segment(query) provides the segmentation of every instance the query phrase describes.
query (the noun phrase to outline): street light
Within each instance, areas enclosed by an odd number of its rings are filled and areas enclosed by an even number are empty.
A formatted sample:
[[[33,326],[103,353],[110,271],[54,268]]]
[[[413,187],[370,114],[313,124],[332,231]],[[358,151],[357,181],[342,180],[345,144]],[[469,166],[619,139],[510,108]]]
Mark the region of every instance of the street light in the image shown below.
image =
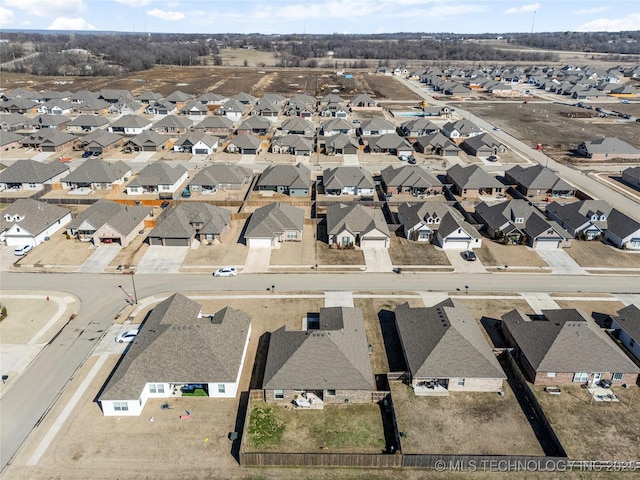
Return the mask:
[[[136,290],[134,278],[134,272],[131,272],[130,274],[132,282],[133,290],[134,295],[132,296],[124,289],[122,285],[118,285],[118,286],[126,295],[129,301],[133,301],[136,305],[138,302],[137,294]]]
[[[127,298],[127,302],[130,303],[133,301],[133,297],[124,289],[122,285],[118,285],[118,286],[125,294]]]

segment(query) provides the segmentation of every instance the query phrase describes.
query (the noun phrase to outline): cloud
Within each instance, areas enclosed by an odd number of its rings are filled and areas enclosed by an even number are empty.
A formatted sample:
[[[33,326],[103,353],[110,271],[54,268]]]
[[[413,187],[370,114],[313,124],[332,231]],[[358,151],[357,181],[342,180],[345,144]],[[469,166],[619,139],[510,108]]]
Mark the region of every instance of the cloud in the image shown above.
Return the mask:
[[[610,8],[606,6],[601,6],[603,7],[598,7],[582,9],[577,10],[573,12],[574,14],[581,15],[587,15],[599,13],[604,12],[609,10]]]
[[[638,25],[640,25],[640,13],[636,13],[634,14],[630,14],[623,18],[614,19],[602,18],[588,22],[576,28],[576,31],[587,32],[606,31],[610,32],[615,31],[634,31],[638,29]]]
[[[176,8],[180,6],[180,2],[178,1],[173,1],[171,2],[167,2],[166,5],[167,7],[172,8]]]
[[[61,17],[57,17],[47,29],[48,30],[96,30],[96,27],[89,23],[84,19],[79,17],[75,18]]]
[[[76,15],[80,12],[85,10],[85,5],[83,0],[4,0],[4,6],[18,8],[25,11],[30,15],[41,17],[66,17],[72,15]]]
[[[518,7],[509,8],[502,13],[506,14],[516,14],[530,12],[539,10],[541,6],[540,3],[534,3],[536,4],[531,4],[525,5]]]
[[[0,6],[0,27],[2,27],[7,26],[12,24],[14,20],[14,12],[11,10]]]
[[[115,0],[116,2],[121,4],[126,5],[133,7],[139,7],[149,5],[154,0]]]
[[[148,15],[156,17],[166,21],[175,21],[182,20],[186,17],[184,13],[180,12],[172,11],[168,11],[157,9],[153,9],[146,12]]]

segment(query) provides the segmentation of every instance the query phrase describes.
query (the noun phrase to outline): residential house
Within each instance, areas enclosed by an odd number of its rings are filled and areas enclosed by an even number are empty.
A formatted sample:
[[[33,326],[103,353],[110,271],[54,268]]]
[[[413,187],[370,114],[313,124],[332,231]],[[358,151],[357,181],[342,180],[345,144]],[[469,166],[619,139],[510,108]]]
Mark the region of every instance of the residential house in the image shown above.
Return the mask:
[[[43,152],[59,152],[71,148],[73,144],[77,139],[75,135],[57,130],[51,129],[43,129],[23,137],[20,141],[22,148],[30,148],[37,149]]]
[[[447,250],[468,250],[482,247],[482,237],[475,227],[466,221],[460,212],[448,205],[435,202],[423,202],[414,204],[404,203],[398,207],[398,215],[400,222],[403,226],[405,237],[410,240],[421,242],[431,242]]]
[[[441,194],[443,190],[443,186],[441,182],[422,167],[415,165],[405,165],[398,167],[388,166],[381,171],[381,185],[384,192],[389,196],[395,194],[409,194],[415,196],[420,196]]]
[[[459,157],[460,148],[448,138],[439,132],[437,133],[419,137],[414,144],[416,151],[423,153],[446,157]]]
[[[268,101],[264,100],[265,101],[260,101],[255,105],[251,111],[251,116],[258,116],[272,123],[277,122],[279,115],[281,111],[281,107],[274,104]]]
[[[334,245],[339,248],[354,247],[366,248],[377,247],[390,248],[390,234],[382,209],[365,207],[359,204],[345,204],[341,203],[327,207],[326,218],[328,241],[329,245]]]
[[[163,161],[158,161],[148,165],[127,185],[126,190],[127,194],[134,195],[159,194],[161,199],[165,198],[170,199],[178,191],[180,187],[188,178],[188,171],[184,166],[180,165],[173,167]]]
[[[278,202],[274,202],[266,205],[255,210],[248,221],[244,236],[248,247],[274,248],[279,249],[282,243],[288,241],[302,241],[305,214],[303,209],[284,204]]]
[[[135,100],[129,99],[121,99],[115,103],[109,105],[108,113],[122,115],[122,116],[135,115],[141,111],[143,105],[139,102]]]
[[[349,117],[350,111],[338,103],[331,103],[327,105],[319,108],[320,116],[325,117],[330,117],[346,119]]]
[[[407,302],[395,308],[395,322],[414,394],[418,396],[446,396],[450,392],[501,392],[506,376],[498,360],[486,340],[478,324],[468,308],[458,301],[448,299],[432,307],[412,308]]]
[[[250,134],[242,134],[235,137],[227,144],[226,151],[229,153],[239,153],[243,155],[258,155],[261,151],[262,140]]]
[[[115,104],[122,100],[133,100],[134,98],[129,90],[121,89],[104,89],[99,92],[98,98],[99,98],[109,103]]]
[[[206,92],[195,99],[205,105],[209,105],[218,106],[222,105],[227,99],[227,98],[219,94],[212,92]]]
[[[104,128],[109,124],[109,120],[104,117],[96,115],[82,114],[67,123],[67,130],[71,133],[87,133]]]
[[[412,145],[408,142],[406,138],[400,136],[396,133],[390,133],[375,137],[371,137],[367,139],[367,145],[366,150],[373,153],[382,153],[406,157],[415,153]]]
[[[447,169],[447,181],[452,185],[454,193],[465,198],[477,198],[481,195],[488,195],[501,194],[505,186],[494,177],[488,174],[478,166],[472,165],[465,167],[457,164]]]
[[[230,210],[220,207],[200,202],[182,202],[173,207],[158,221],[157,225],[149,234],[147,238],[150,245],[173,246],[191,246],[196,240],[208,246],[214,242],[219,242],[230,227]]]
[[[169,115],[162,118],[157,122],[152,127],[155,132],[173,134],[183,134],[189,131],[194,122],[188,117],[172,115]]]
[[[577,149],[577,153],[592,160],[601,161],[608,159],[629,159],[636,160],[640,159],[640,150],[627,143],[615,137],[605,137],[591,141],[586,141],[580,144]]]
[[[322,180],[325,195],[336,195],[373,196],[375,192],[375,183],[370,172],[362,167],[350,166],[340,166],[338,167],[328,168],[323,171]]]
[[[201,385],[204,392],[210,398],[236,398],[251,334],[251,317],[244,312],[227,306],[212,315],[202,315],[202,305],[180,294],[176,293],[156,305],[140,328],[139,333],[111,374],[98,399],[105,416],[139,416],[149,398],[173,398],[173,402],[179,404],[180,399],[175,397],[184,385]]]
[[[22,130],[25,125],[25,116],[17,113],[9,113],[7,114],[0,114],[0,130],[7,132],[14,132],[18,130]]]
[[[2,211],[0,223],[0,240],[8,246],[19,246],[30,245],[34,247],[47,240],[72,220],[71,212],[65,208],[31,199],[18,199]]]
[[[209,114],[209,110],[208,106],[196,100],[189,100],[180,110],[180,114],[184,115],[193,116],[205,116]]]
[[[0,150],[5,151],[16,149],[22,147],[20,142],[24,137],[24,135],[6,131],[0,129]]]
[[[358,94],[349,101],[349,106],[352,108],[370,108],[377,107],[376,101],[366,94]]]
[[[501,142],[497,140],[488,133],[485,133],[468,138],[462,142],[461,146],[468,154],[480,157],[486,157],[501,154],[506,152],[506,146]]]
[[[37,129],[52,129],[62,131],[67,129],[67,125],[71,120],[68,116],[60,115],[43,114],[35,117],[35,125]]]
[[[447,122],[442,128],[443,134],[453,140],[463,138],[468,138],[479,135],[483,133],[482,129],[469,120],[465,119],[461,119],[455,122]]]
[[[635,189],[640,190],[640,166],[636,166],[634,167],[629,167],[623,170],[621,177],[621,181],[635,188]]]
[[[196,174],[189,184],[189,190],[193,192],[212,193],[227,190],[241,190],[250,183],[253,174],[250,169],[236,165],[213,164],[203,168]]]
[[[191,132],[182,136],[174,143],[173,150],[179,152],[185,152],[198,155],[211,155],[216,152],[218,146],[219,138],[210,134],[199,132]]]
[[[69,171],[69,166],[59,162],[44,163],[35,161],[30,159],[18,160],[8,167],[0,172],[0,191],[8,190],[37,191],[42,190],[47,185],[58,183]]]
[[[145,220],[150,218],[153,211],[153,207],[127,206],[105,199],[100,199],[84,210],[70,222],[66,226],[67,234],[85,242],[91,242],[95,245],[116,243],[124,248],[128,246],[145,226]]]
[[[133,136],[141,134],[144,131],[150,129],[152,125],[152,121],[143,117],[136,115],[125,115],[112,122],[108,128],[109,132],[120,134],[127,136]]]
[[[111,109],[112,105],[105,101],[100,99],[94,98],[96,99],[89,99],[78,104],[75,104],[74,109],[77,112],[81,114],[97,115],[101,115],[109,113]]]
[[[360,136],[375,136],[389,134],[395,134],[396,130],[395,125],[383,118],[378,117],[362,122],[362,123],[356,133]]]
[[[477,219],[483,223],[490,238],[504,241],[505,244],[524,244],[535,249],[557,249],[568,245],[571,235],[553,220],[547,220],[541,212],[527,201],[520,199],[491,205],[485,202],[477,205],[475,211]]]
[[[320,136],[334,136],[340,133],[347,135],[355,135],[356,130],[353,124],[343,119],[338,118],[330,120],[323,123],[320,128]]]
[[[631,304],[617,311],[617,315],[611,317],[611,327],[614,331],[615,335],[623,346],[638,360],[640,360],[640,310],[635,304]]]
[[[159,115],[164,116],[176,113],[177,111],[176,105],[166,100],[157,100],[152,102],[145,108],[145,112],[149,115]]]
[[[231,97],[231,99],[240,103],[246,106],[251,105],[253,105],[258,99],[255,97],[245,92],[241,92]]]
[[[236,132],[238,135],[249,134],[259,136],[264,136],[268,134],[270,130],[271,126],[271,122],[265,118],[260,116],[251,116],[241,123],[238,128]]]
[[[357,141],[352,137],[350,137],[342,133],[339,133],[332,136],[324,137],[324,153],[327,155],[357,155],[359,148]]]
[[[175,105],[179,109],[183,107],[188,101],[195,99],[195,95],[186,93],[179,90],[177,90],[167,96],[165,100]]]
[[[541,165],[537,165],[526,167],[516,165],[505,172],[505,179],[507,183],[515,185],[515,189],[521,194],[527,197],[537,197],[544,195],[554,197],[568,197],[573,196],[575,192],[575,188],[559,177],[550,169]]]
[[[291,134],[307,136],[311,136],[315,133],[315,128],[312,123],[307,120],[297,117],[286,119],[282,124],[280,128],[283,134]]]
[[[294,165],[269,165],[261,174],[257,182],[257,188],[259,192],[270,191],[291,196],[309,196],[311,185],[311,174],[310,169],[301,163]]]
[[[351,307],[329,307],[320,309],[317,322],[307,322],[307,329],[298,331],[289,331],[283,327],[271,333],[262,384],[266,402],[294,403],[299,406],[309,406],[320,407],[326,403],[340,404],[359,403],[371,403],[372,393],[376,388],[369,358],[368,346],[362,310]]]
[[[124,137],[104,130],[98,129],[80,138],[76,144],[76,148],[80,147],[83,150],[100,155],[121,147],[124,145],[125,141]]]
[[[64,189],[74,190],[77,189],[102,190],[111,190],[114,186],[121,185],[132,175],[131,168],[128,164],[122,161],[108,162],[102,159],[94,158],[89,158],[66,176],[62,178],[62,185]]]
[[[579,384],[598,385],[601,380],[610,380],[615,385],[623,384],[632,385],[636,383],[640,370],[599,326],[592,319],[573,309],[542,310],[542,315],[532,319],[517,309],[502,315],[502,331],[509,345],[515,349],[513,354],[528,379],[537,385],[564,385]]]
[[[172,139],[170,137],[153,131],[146,130],[141,133],[131,138],[125,143],[125,147],[134,152],[156,152],[164,150]]]
[[[399,129],[400,134],[406,137],[419,137],[434,134],[440,131],[439,127],[429,120],[423,117],[421,118],[413,119],[403,123]]]
[[[272,153],[288,154],[297,155],[310,156],[313,150],[313,140],[303,136],[295,134],[289,134],[287,135],[274,137],[271,142],[270,149]]]
[[[37,107],[37,104],[34,100],[26,98],[21,98],[16,98],[10,99],[2,101],[1,107],[4,112],[20,114],[23,114],[35,111]]]
[[[135,97],[135,100],[147,105],[162,99],[163,95],[157,92],[154,92],[146,90]]]
[[[194,126],[194,130],[224,136],[229,135],[233,129],[233,121],[227,117],[221,116],[211,116],[205,118],[200,122]]]
[[[248,107],[241,103],[234,100],[228,100],[214,112],[218,115],[222,115],[231,120],[235,122],[239,121],[242,117],[245,111]]]

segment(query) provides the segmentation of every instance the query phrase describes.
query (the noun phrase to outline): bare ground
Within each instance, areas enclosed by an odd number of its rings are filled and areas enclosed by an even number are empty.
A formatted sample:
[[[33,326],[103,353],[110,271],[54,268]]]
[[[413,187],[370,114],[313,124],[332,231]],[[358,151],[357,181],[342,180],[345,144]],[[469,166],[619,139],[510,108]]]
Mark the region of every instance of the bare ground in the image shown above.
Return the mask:
[[[474,249],[474,251],[483,265],[501,267],[508,264],[509,268],[521,266],[530,267],[546,267],[547,265],[537,254],[535,251],[524,246],[512,245],[504,245],[484,237],[481,249]]]
[[[640,254],[633,252],[623,251],[597,241],[584,241],[572,240],[570,248],[564,249],[579,265],[586,268],[593,267],[628,268],[640,268]]]
[[[391,234],[391,244],[389,252],[393,265],[434,265],[451,266],[445,253],[427,242],[421,242],[411,241],[397,235]]]
[[[67,239],[65,232],[59,231],[51,237],[49,241],[42,243],[31,251],[17,262],[20,265],[57,265],[73,267],[81,265],[94,251],[89,242],[82,242],[76,239]]]

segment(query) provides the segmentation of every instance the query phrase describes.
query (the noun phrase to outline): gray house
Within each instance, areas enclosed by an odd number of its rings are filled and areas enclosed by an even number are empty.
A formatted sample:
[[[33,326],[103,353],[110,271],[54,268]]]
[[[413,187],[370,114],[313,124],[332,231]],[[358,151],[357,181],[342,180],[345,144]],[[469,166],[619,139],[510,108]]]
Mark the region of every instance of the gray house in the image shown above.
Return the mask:
[[[617,316],[612,316],[612,322],[611,327],[620,341],[634,356],[638,360],[640,360],[640,310],[636,305],[632,304],[617,311]]]
[[[478,166],[472,165],[466,167],[456,164],[447,170],[447,181],[453,185],[453,192],[458,195],[464,198],[476,198],[482,195],[490,195],[503,193],[504,185],[494,177],[488,174]]]
[[[390,234],[382,209],[365,207],[359,204],[352,204],[348,205],[340,203],[327,208],[326,219],[328,243],[340,248],[351,247],[369,248],[375,247],[390,248]]]
[[[633,187],[638,190],[640,190],[640,166],[636,166],[634,167],[629,167],[622,171],[621,180],[625,183]]]
[[[68,175],[62,179],[63,188],[72,190],[83,188],[93,190],[111,190],[114,186],[123,184],[126,180],[132,174],[129,165],[122,161],[110,162],[100,159],[89,158]]]
[[[422,308],[411,308],[407,302],[395,308],[395,320],[404,356],[411,378],[411,385],[416,396],[446,396],[450,392],[500,392],[506,376],[469,309],[459,302],[448,299],[432,307]]]
[[[260,153],[262,140],[250,134],[242,134],[233,138],[227,145],[226,150],[229,153],[238,153],[244,155],[256,155]]]
[[[407,194],[415,196],[420,196],[441,194],[443,190],[443,186],[441,182],[422,167],[415,165],[405,165],[395,168],[392,166],[388,166],[381,171],[382,187],[386,194]]]
[[[507,183],[514,184],[517,191],[523,195],[530,197],[536,197],[542,195],[557,197],[563,197],[572,196],[575,192],[575,188],[559,177],[552,170],[541,165],[537,165],[528,167],[523,167],[518,165],[511,168],[505,172],[505,178]]]
[[[348,166],[339,166],[341,167],[328,168],[323,171],[322,181],[325,195],[344,195],[367,196],[372,196],[375,191],[375,184],[372,176],[370,172],[362,167]]]
[[[189,184],[189,188],[192,192],[213,193],[225,190],[242,190],[251,180],[253,173],[250,169],[237,165],[225,164],[214,164],[201,169],[194,177]]]
[[[282,243],[286,241],[302,241],[302,236],[304,225],[304,216],[305,214],[303,209],[284,204],[278,203],[269,204],[254,211],[247,225],[244,236],[248,247],[276,248],[280,248]]]
[[[190,246],[196,239],[206,246],[220,240],[230,228],[230,211],[224,208],[200,202],[183,202],[170,209],[168,213],[159,221],[157,225],[149,234],[147,238],[150,245],[175,246]]]
[[[163,161],[158,161],[148,165],[127,185],[126,190],[127,194],[131,195],[150,194],[159,194],[160,198],[164,198],[171,199],[173,195],[188,178],[188,172],[184,166],[180,165],[173,167]]]
[[[257,188],[259,192],[270,191],[291,196],[309,196],[311,186],[310,169],[301,163],[296,165],[269,165],[262,173],[257,183]]]
[[[18,160],[8,167],[0,172],[0,191],[8,190],[13,191],[38,191],[43,189],[47,185],[59,182],[65,174],[69,173],[69,167],[65,164],[59,162],[43,163],[28,159],[26,160]]]
[[[326,403],[344,404],[349,403],[370,403],[372,399],[372,392],[376,390],[370,363],[363,316],[361,309],[350,307],[330,307],[320,309],[318,321],[307,324],[307,329],[300,331],[288,331],[283,327],[271,333],[264,374],[263,385],[265,400],[269,402],[293,403],[297,407],[321,408]]]

